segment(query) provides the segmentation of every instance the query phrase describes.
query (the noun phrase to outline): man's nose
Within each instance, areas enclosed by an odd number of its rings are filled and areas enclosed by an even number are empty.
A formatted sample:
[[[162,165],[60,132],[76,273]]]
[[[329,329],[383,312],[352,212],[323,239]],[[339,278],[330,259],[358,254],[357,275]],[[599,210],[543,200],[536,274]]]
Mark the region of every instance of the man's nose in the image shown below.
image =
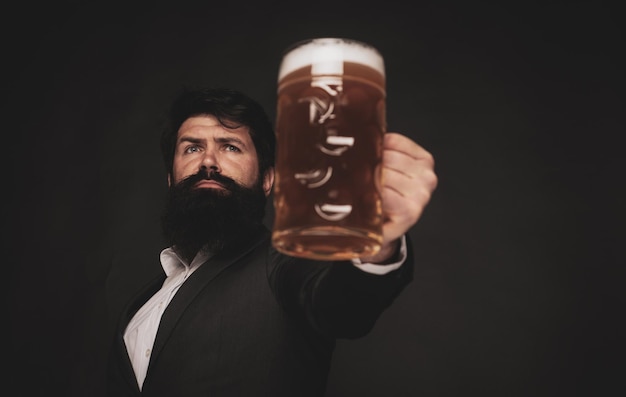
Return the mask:
[[[204,153],[204,154],[201,165],[201,168],[207,170],[205,171],[211,172],[209,171],[221,172],[221,170],[217,157],[212,151],[208,150]]]

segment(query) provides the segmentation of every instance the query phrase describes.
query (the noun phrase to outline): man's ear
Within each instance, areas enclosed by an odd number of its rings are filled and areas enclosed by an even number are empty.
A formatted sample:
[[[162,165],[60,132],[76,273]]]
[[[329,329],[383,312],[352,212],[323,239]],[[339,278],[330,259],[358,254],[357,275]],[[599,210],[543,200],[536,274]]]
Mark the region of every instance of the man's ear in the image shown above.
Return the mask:
[[[266,197],[270,195],[273,186],[274,180],[275,172],[273,167],[269,167],[271,168],[268,168],[264,175],[263,180],[263,189]]]

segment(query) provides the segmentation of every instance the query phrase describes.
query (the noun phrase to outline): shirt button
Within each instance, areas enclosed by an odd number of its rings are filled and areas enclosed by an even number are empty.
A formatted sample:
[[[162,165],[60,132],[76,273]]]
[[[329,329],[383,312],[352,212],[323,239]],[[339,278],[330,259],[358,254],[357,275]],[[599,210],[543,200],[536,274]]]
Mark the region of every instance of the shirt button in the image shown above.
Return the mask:
[[[152,349],[146,349],[145,356],[146,358],[150,356],[151,350]]]

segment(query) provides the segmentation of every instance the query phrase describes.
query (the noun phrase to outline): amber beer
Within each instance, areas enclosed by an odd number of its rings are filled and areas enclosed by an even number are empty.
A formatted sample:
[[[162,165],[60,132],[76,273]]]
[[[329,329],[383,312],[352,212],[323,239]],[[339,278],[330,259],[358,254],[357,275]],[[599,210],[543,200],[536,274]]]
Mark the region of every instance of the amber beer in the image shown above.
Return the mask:
[[[343,260],[375,254],[379,251],[382,239],[381,171],[383,136],[386,130],[385,99],[385,70],[382,56],[376,49],[365,43],[341,38],[319,38],[296,43],[286,50],[281,61],[278,78],[276,133],[277,140],[276,175],[274,194],[275,217],[273,227],[272,241],[277,250],[289,255],[325,260]]]

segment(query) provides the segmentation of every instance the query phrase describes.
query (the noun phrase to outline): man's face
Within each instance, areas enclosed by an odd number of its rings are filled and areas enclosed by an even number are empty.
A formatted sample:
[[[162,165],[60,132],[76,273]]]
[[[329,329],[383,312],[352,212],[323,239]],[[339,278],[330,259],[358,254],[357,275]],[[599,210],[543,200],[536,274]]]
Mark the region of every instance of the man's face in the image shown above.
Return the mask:
[[[214,116],[205,115],[191,117],[184,122],[179,129],[173,164],[172,173],[169,177],[169,184],[175,184],[204,168],[209,172],[213,170],[232,179],[240,185],[249,188],[253,187],[258,180],[259,171],[257,153],[247,127],[242,127],[234,129],[224,128]],[[196,184],[196,188],[226,190],[220,183],[212,180],[203,180]],[[269,195],[273,181],[273,172],[269,171],[263,178],[262,186],[266,196]]]
[[[191,117],[183,123],[179,129],[173,164],[173,173],[167,176],[170,187],[166,204],[162,218],[164,236],[169,244],[176,247],[177,252],[190,262],[201,247],[205,247],[210,252],[215,253],[232,246],[262,222],[265,210],[266,199],[270,192],[274,176],[274,169],[269,169],[261,179],[259,173],[256,149],[246,127],[231,129],[225,128],[212,116]]]

